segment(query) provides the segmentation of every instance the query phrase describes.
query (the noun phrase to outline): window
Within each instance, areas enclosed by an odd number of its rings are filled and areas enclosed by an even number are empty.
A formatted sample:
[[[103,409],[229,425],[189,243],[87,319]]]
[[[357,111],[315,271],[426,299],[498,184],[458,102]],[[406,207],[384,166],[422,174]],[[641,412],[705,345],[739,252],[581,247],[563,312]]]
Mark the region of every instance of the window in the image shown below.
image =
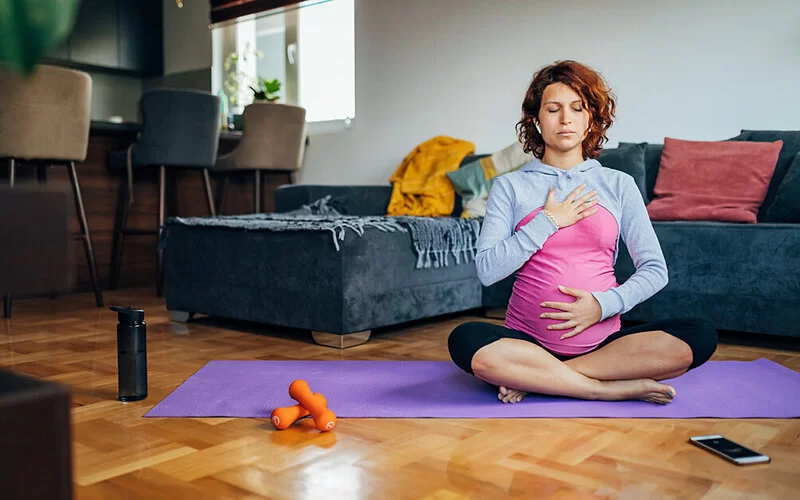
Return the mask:
[[[253,92],[249,86],[255,86],[256,79],[278,80],[282,86],[275,94],[280,102],[306,107],[308,122],[348,120],[355,117],[354,11],[354,0],[329,0],[309,6],[243,18],[233,24],[216,28],[213,32],[214,48],[214,93],[221,89],[229,99],[231,113],[239,114],[245,106],[253,101]]]

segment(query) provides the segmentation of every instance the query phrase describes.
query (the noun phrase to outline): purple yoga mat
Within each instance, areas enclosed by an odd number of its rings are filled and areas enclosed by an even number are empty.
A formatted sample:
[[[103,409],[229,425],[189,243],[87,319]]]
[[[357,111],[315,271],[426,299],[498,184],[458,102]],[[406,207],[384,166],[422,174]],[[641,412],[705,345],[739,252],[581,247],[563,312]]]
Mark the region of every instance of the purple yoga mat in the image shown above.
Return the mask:
[[[463,372],[450,362],[418,361],[210,361],[147,413],[145,417],[243,417],[268,418],[275,407],[297,404],[288,395],[288,387],[294,379],[305,379],[313,391],[325,394],[330,409],[340,418],[514,418],[537,417],[692,418],[800,418],[800,374],[766,359],[746,362],[734,361],[710,362],[668,382],[677,390],[677,396],[671,404],[664,406],[638,401],[605,402],[536,395],[530,395],[520,404],[504,404],[497,400],[494,388]]]

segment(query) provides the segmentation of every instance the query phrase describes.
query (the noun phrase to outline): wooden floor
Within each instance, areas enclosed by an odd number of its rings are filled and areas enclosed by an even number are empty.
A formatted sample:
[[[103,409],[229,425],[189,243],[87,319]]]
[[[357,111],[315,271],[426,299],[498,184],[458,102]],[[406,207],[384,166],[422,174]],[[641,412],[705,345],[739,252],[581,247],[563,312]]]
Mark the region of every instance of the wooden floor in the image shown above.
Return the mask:
[[[308,423],[277,433],[266,419],[143,419],[142,415],[211,359],[296,359],[447,360],[446,337],[455,324],[475,317],[451,317],[378,332],[368,344],[342,351],[314,345],[309,334],[244,324],[203,319],[182,327],[169,324],[163,302],[149,289],[108,292],[107,303],[144,307],[147,313],[150,396],[142,402],[124,404],[116,400],[115,312],[94,308],[91,294],[15,302],[14,318],[0,321],[0,366],[66,384],[73,388],[74,476],[76,499],[149,498],[423,498],[438,499],[519,497],[532,498],[800,498],[800,420],[503,419],[341,419],[333,432],[321,434]],[[737,467],[687,444],[688,436],[719,433],[772,456],[772,464]],[[713,359],[751,360],[766,357],[800,372],[800,354],[795,343],[748,345],[722,343]]]

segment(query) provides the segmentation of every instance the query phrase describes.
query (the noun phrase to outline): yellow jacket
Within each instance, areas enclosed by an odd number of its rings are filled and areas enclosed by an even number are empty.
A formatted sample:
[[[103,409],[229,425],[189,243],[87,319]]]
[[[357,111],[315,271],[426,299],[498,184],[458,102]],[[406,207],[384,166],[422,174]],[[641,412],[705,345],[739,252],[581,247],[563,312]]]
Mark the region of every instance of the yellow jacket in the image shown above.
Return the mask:
[[[456,170],[467,155],[474,153],[476,146],[471,142],[444,136],[437,136],[417,146],[402,162],[389,180],[393,185],[393,190],[388,207],[387,214],[391,216],[407,215],[420,216],[450,216],[454,208],[455,190],[446,173]]]

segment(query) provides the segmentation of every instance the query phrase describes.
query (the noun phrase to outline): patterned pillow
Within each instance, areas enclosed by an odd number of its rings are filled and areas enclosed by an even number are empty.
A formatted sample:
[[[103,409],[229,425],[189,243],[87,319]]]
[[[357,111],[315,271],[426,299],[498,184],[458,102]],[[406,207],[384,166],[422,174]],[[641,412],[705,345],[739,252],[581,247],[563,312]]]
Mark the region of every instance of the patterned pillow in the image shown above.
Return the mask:
[[[532,154],[524,153],[521,144],[517,142],[491,155],[469,163],[454,171],[446,174],[452,183],[456,192],[463,200],[462,218],[473,218],[485,216],[488,197],[494,178],[500,175],[519,169],[533,158]]]

